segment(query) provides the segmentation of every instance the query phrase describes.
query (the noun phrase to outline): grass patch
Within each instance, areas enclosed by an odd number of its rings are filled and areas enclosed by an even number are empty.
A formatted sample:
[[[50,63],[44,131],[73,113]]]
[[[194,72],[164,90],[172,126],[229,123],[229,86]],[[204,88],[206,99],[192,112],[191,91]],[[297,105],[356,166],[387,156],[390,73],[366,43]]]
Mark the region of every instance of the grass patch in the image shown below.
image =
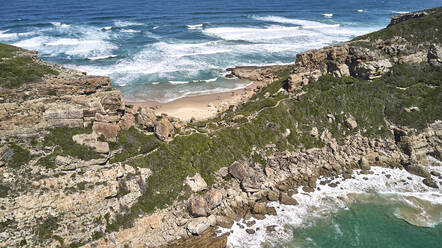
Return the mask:
[[[59,221],[57,217],[50,216],[44,220],[40,220],[41,222],[37,227],[35,230],[35,234],[36,234],[40,242],[42,242],[45,240],[54,238],[53,232],[58,228],[58,221]]]
[[[51,129],[49,134],[45,138],[43,142],[43,146],[57,146],[56,150],[50,155],[40,160],[44,166],[50,168],[56,165],[52,162],[55,160],[56,155],[68,155],[79,159],[86,160],[97,159],[103,157],[92,148],[88,147],[84,145],[80,145],[73,141],[72,137],[78,134],[91,133],[91,127],[85,128],[75,128],[61,127],[59,128]]]
[[[14,56],[20,49],[15,47],[3,44],[0,44],[0,65],[0,87],[13,88],[17,88],[21,86],[26,83],[30,83],[37,82],[41,80],[42,76],[50,74],[57,75],[58,73],[47,66],[34,62],[32,58],[28,56]]]
[[[31,155],[29,151],[14,143],[12,143],[8,145],[9,148],[3,156],[3,160],[6,162],[6,166],[17,169],[21,166],[27,163],[32,159]]]
[[[117,138],[117,142],[110,142],[110,148],[113,150],[122,149],[121,153],[117,154],[111,159],[111,163],[124,161],[129,158],[133,157],[139,154],[144,154],[149,152],[153,150],[159,146],[160,142],[154,135],[147,135],[142,132],[137,130],[133,126],[128,130],[123,130],[119,131]]]

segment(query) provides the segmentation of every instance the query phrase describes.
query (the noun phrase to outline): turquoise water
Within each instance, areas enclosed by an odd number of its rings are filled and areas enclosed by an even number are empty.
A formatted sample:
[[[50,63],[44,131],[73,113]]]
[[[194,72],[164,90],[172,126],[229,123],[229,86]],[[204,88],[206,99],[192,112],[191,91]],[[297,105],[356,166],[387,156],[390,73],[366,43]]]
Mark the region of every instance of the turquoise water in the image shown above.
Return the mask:
[[[330,248],[365,247],[403,248],[432,247],[441,247],[442,243],[442,223],[432,227],[420,227],[409,223],[395,215],[395,211],[399,208],[409,207],[406,204],[398,202],[390,201],[384,198],[374,198],[369,201],[363,201],[352,204],[348,209],[342,209],[327,219],[318,219],[314,221],[307,226],[302,228],[297,228],[293,230],[294,239],[288,244],[280,247],[296,247],[313,248],[326,247]],[[439,206],[439,214],[442,208]]]
[[[441,5],[441,0],[416,1],[412,0],[279,0],[186,0],[94,0],[56,0],[0,0],[0,41],[38,51],[40,56],[47,60],[85,71],[91,74],[110,76],[114,85],[121,89],[126,98],[133,100],[145,99],[167,101],[191,94],[198,94],[229,90],[236,87],[242,87],[247,83],[223,78],[226,68],[241,65],[261,65],[293,63],[297,53],[310,49],[341,42],[386,26],[389,22],[391,15]]]

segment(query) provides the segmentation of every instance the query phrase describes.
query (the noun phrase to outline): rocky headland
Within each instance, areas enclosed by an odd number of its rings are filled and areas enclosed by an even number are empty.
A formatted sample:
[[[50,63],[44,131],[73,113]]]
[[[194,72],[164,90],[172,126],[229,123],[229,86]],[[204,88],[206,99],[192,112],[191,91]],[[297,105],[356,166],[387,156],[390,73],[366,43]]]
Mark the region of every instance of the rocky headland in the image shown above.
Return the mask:
[[[257,82],[257,89],[237,104],[231,105],[216,117],[206,120],[185,122],[173,117],[158,113],[147,107],[136,107],[126,103],[119,91],[112,88],[109,78],[89,75],[40,60],[35,52],[0,44],[0,247],[226,247],[228,234],[217,235],[218,227],[230,228],[236,221],[253,217],[260,219],[277,213],[268,203],[274,201],[287,205],[299,204],[293,196],[301,189],[305,194],[319,189],[318,177],[331,178],[322,183],[332,187],[338,187],[331,179],[341,177],[345,179],[354,177],[354,173],[370,174],[372,166],[400,168],[420,177],[423,187],[441,188],[441,175],[426,166],[432,163],[428,156],[441,160],[442,142],[442,43],[442,7],[393,17],[389,27],[344,43],[298,54],[294,64],[268,67],[240,67],[229,69],[231,75]],[[257,231],[243,223],[249,234]]]

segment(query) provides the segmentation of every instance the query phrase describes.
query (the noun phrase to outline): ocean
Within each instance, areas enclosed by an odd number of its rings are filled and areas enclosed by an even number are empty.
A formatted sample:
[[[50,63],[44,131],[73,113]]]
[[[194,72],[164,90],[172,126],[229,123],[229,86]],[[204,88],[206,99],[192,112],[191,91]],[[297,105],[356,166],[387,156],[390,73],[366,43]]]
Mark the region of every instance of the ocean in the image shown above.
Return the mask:
[[[224,91],[243,87],[250,82],[224,78],[226,68],[243,65],[264,65],[294,63],[296,53],[348,40],[356,36],[380,29],[388,24],[391,15],[441,5],[441,0],[409,1],[386,0],[382,1],[336,0],[313,0],[309,1],[289,0],[266,1],[260,0],[228,0],[224,1],[208,0],[189,0],[185,1],[171,0],[154,1],[148,0],[79,0],[75,1],[59,0],[0,0],[0,42],[6,43],[38,51],[43,59],[93,74],[110,76],[114,86],[120,89],[126,98],[132,101],[153,100],[165,102],[185,96]]]
[[[56,0],[0,0],[0,42],[36,50],[43,59],[95,75],[105,75],[111,77],[114,87],[119,88],[127,99],[132,101],[153,100],[165,102],[185,96],[224,91],[243,87],[251,82],[224,78],[226,68],[244,65],[268,65],[293,63],[297,53],[307,50],[345,41],[357,36],[383,28],[388,24],[391,15],[442,5],[441,0],[407,1],[312,0],[308,1],[286,0],[265,1],[261,0],[199,1],[195,0],[181,1],[174,0],[152,1],[130,0],[122,1],[112,0],[78,1]],[[440,190],[427,187],[421,183],[422,179],[399,170],[374,168],[374,175],[357,175],[349,180],[335,179],[341,182],[337,188],[325,186],[311,194],[300,193],[295,196],[300,206],[286,206],[272,203],[279,214],[263,220],[256,220],[256,233],[251,235],[235,224],[229,237],[228,243],[232,247],[439,247],[442,242],[442,194]],[[275,232],[270,233],[265,230],[269,226],[275,226]],[[431,169],[442,172],[440,166]]]

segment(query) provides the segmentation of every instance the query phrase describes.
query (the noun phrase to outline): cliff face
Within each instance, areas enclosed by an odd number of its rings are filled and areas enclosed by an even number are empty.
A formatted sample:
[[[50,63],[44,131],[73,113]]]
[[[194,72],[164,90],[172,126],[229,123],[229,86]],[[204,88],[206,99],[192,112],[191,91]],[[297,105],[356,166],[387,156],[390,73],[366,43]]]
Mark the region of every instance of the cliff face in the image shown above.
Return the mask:
[[[0,203],[0,247],[26,246],[31,247],[83,246],[89,247],[142,246],[159,246],[175,240],[193,237],[180,245],[191,247],[210,244],[225,247],[225,237],[212,238],[213,226],[230,227],[235,219],[276,213],[274,209],[266,207],[264,202],[279,200],[285,204],[297,204],[290,196],[300,186],[307,191],[315,190],[317,176],[349,177],[355,168],[369,173],[370,165],[407,168],[412,173],[420,172],[427,187],[440,187],[440,182],[420,165],[430,163],[426,159],[429,154],[441,160],[442,142],[442,113],[438,103],[442,102],[441,79],[442,54],[441,50],[440,21],[442,10],[438,8],[393,19],[390,27],[345,43],[299,54],[292,65],[264,67],[241,67],[230,69],[232,75],[257,81],[263,86],[248,102],[232,107],[214,119],[188,124],[164,115],[158,116],[150,109],[127,106],[119,91],[112,89],[109,78],[90,76],[42,61],[33,52],[4,45],[0,46]],[[194,239],[201,234],[205,239]]]

